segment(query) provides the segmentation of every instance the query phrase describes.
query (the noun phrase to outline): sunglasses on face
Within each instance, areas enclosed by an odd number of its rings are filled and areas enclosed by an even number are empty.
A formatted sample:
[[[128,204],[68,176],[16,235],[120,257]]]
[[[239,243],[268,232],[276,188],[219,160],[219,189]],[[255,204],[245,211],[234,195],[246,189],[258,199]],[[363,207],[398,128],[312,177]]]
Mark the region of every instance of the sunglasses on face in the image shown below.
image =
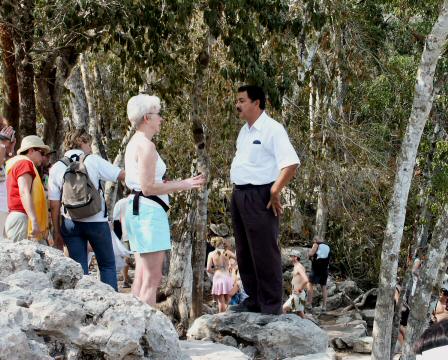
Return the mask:
[[[164,111],[161,109],[160,108],[159,112],[155,113],[148,113],[148,115],[159,115],[160,117],[164,117],[163,116]]]
[[[39,152],[42,156],[46,156],[47,152],[46,154],[46,151],[40,148],[34,148],[34,152],[35,151]]]

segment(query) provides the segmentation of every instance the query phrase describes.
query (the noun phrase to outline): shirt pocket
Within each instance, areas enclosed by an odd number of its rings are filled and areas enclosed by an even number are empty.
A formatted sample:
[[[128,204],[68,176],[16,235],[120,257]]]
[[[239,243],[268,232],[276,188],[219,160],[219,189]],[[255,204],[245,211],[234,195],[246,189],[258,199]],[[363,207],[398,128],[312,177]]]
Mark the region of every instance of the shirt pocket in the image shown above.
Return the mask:
[[[260,141],[261,140],[254,140],[250,146],[249,155],[249,162],[257,164],[259,161],[261,155],[262,149],[262,145]]]

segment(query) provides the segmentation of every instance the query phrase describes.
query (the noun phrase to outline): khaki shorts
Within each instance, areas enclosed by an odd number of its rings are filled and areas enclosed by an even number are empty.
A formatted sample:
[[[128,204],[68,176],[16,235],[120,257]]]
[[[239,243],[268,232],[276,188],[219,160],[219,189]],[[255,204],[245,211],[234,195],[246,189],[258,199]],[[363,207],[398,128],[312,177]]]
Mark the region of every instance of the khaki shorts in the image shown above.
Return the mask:
[[[8,213],[6,212],[0,211],[0,240],[4,238],[5,237],[4,232],[6,217],[7,219]]]
[[[9,213],[6,219],[5,224],[5,232],[6,238],[13,242],[17,242],[22,240],[27,239],[28,231],[28,217],[25,213],[13,211]]]
[[[306,294],[304,290],[302,290],[299,294],[294,293],[290,295],[290,296],[283,306],[283,307],[287,307],[291,309],[293,311],[304,311],[304,307],[306,302]]]

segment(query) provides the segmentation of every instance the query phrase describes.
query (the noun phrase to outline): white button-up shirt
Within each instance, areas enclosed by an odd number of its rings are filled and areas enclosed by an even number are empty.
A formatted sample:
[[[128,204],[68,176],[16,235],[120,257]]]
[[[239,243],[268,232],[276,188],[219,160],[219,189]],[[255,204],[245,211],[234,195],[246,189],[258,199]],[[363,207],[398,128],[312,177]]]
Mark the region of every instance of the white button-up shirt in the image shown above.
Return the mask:
[[[256,185],[264,185],[275,181],[279,176],[281,169],[296,164],[300,164],[299,158],[290,141],[287,133],[283,126],[263,112],[260,116],[250,128],[247,123],[242,127],[238,136],[236,144],[236,153],[231,166],[230,174],[231,182],[237,185],[251,184]]]

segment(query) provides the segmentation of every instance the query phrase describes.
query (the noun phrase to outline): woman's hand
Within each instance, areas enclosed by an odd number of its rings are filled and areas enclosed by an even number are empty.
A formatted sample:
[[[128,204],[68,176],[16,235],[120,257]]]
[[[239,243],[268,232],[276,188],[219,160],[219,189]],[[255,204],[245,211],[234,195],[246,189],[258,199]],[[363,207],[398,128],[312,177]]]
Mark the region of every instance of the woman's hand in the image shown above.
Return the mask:
[[[187,190],[193,189],[197,189],[199,188],[206,183],[206,179],[205,175],[201,174],[201,175],[196,176],[183,180],[184,189]]]

